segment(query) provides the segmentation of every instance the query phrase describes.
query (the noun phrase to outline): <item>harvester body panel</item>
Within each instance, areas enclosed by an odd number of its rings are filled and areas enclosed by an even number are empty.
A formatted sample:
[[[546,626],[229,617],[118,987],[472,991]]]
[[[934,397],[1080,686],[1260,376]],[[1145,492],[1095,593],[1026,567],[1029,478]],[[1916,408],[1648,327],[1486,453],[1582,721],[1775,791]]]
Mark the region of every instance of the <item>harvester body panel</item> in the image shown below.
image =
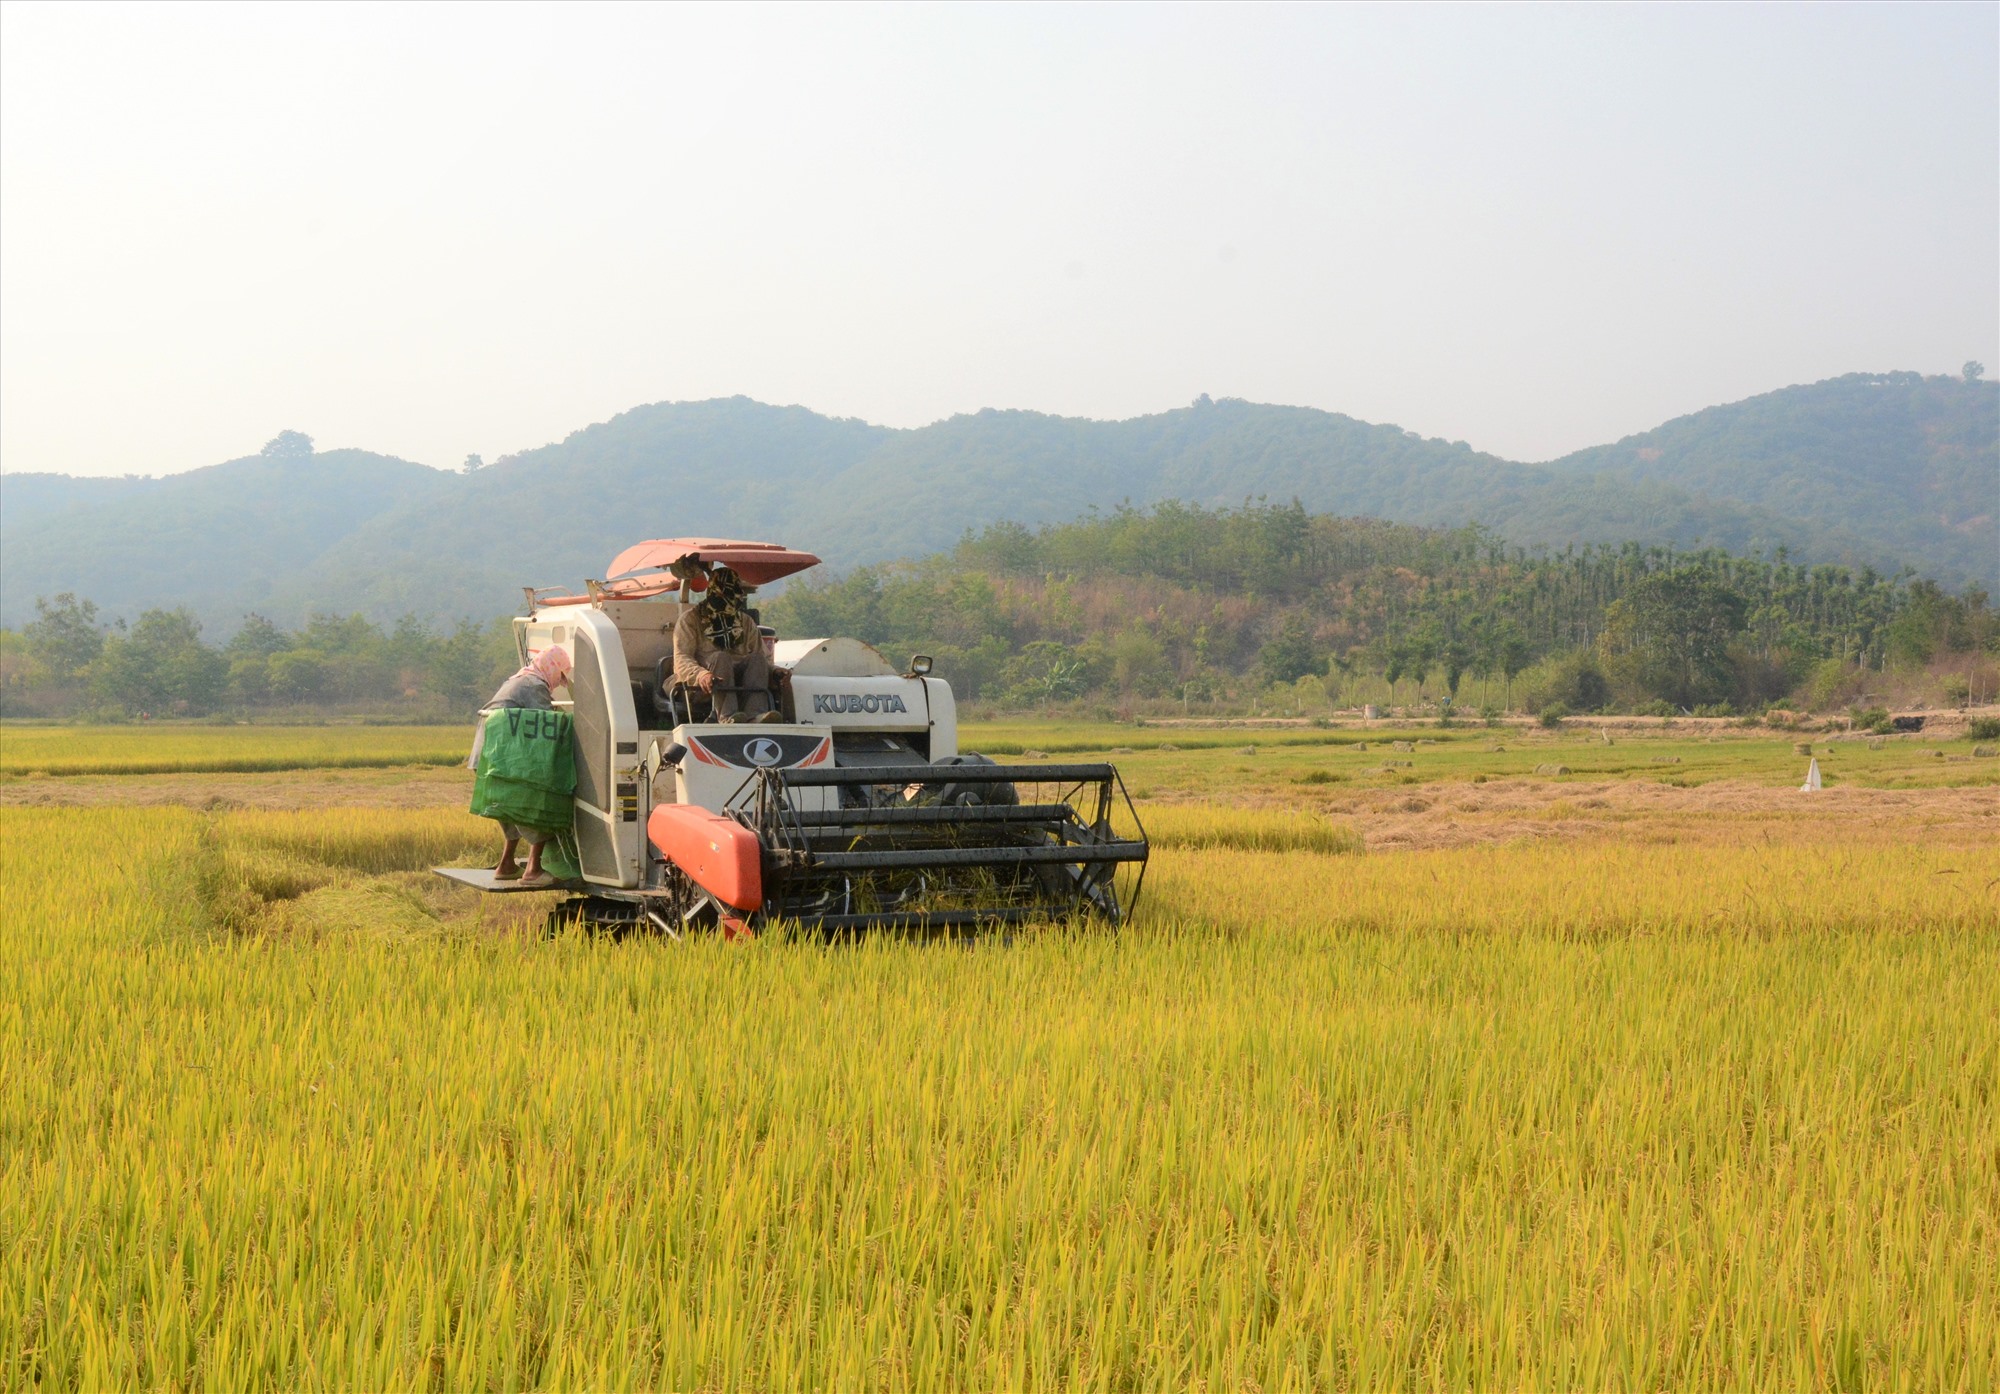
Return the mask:
[[[650,842],[698,886],[728,908],[748,912],[758,911],[763,906],[762,850],[755,834],[742,823],[706,809],[688,805],[663,804],[654,808],[647,823]]]
[[[609,613],[587,605],[551,607],[516,623],[517,644],[526,659],[558,644],[570,652],[573,667],[568,695],[556,702],[574,715],[577,783],[574,798],[574,832],[583,880],[595,885],[628,889],[640,886],[645,865],[640,762],[640,729],[630,684],[624,632]]]

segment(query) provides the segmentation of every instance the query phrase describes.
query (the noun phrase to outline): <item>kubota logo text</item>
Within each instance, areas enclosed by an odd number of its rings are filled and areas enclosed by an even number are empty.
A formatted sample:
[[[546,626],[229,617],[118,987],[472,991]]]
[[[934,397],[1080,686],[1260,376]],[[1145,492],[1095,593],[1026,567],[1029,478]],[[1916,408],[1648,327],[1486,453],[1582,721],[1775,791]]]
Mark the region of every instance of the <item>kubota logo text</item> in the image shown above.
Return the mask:
[[[829,713],[885,713],[906,712],[907,708],[900,695],[892,694],[850,694],[814,695],[812,708],[816,714]]]

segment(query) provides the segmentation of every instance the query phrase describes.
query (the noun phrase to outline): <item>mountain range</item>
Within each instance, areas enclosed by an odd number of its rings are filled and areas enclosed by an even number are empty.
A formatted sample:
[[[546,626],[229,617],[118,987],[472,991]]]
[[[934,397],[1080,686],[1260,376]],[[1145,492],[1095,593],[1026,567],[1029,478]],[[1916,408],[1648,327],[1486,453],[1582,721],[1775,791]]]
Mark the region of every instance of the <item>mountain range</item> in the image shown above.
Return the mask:
[[[95,600],[110,618],[184,604],[222,633],[253,611],[290,624],[312,611],[480,619],[516,608],[522,584],[579,584],[635,539],[675,535],[751,536],[815,550],[838,568],[942,550],[968,530],[1004,520],[1035,524],[1172,498],[1211,506],[1296,498],[1312,511],[1435,525],[1483,524],[1507,540],[1534,548],[1621,541],[1698,546],[1920,572],[1951,586],[2000,587],[2000,384],[1893,372],[1848,375],[1697,412],[1616,442],[1536,465],[1324,411],[1225,399],[1114,423],[993,409],[898,430],[740,398],[646,405],[471,472],[449,472],[356,449],[253,456],[166,477],[84,478],[32,473],[0,473],[0,626],[33,619],[35,597],[69,590]]]

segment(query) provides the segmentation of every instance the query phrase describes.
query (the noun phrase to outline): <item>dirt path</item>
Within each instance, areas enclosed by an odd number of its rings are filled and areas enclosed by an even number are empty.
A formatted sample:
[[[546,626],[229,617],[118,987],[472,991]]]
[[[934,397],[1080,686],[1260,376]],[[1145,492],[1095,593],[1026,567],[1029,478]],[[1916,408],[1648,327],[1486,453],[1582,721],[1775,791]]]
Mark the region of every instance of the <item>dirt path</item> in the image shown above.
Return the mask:
[[[1991,787],[1880,790],[1846,787],[1807,792],[1725,779],[1686,789],[1643,779],[1601,781],[1509,779],[1486,784],[1452,781],[1378,789],[1336,790],[1312,795],[1310,804],[1330,816],[1352,823],[1370,850],[1416,849],[1531,839],[1613,838],[1660,843],[1723,841],[1781,835],[1788,841],[1927,840],[1957,843],[2000,840],[2000,792]],[[1282,800],[1296,806],[1302,797],[1287,789]]]

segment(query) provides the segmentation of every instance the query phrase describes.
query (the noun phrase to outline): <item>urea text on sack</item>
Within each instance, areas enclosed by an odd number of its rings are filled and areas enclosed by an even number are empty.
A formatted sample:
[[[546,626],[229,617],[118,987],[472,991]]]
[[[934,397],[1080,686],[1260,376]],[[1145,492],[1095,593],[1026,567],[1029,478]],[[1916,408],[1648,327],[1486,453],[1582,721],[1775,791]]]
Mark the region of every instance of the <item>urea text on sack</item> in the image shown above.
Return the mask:
[[[550,740],[567,739],[569,734],[566,725],[558,712],[531,708],[514,708],[507,711],[507,722],[510,735],[527,740],[543,739]]]

